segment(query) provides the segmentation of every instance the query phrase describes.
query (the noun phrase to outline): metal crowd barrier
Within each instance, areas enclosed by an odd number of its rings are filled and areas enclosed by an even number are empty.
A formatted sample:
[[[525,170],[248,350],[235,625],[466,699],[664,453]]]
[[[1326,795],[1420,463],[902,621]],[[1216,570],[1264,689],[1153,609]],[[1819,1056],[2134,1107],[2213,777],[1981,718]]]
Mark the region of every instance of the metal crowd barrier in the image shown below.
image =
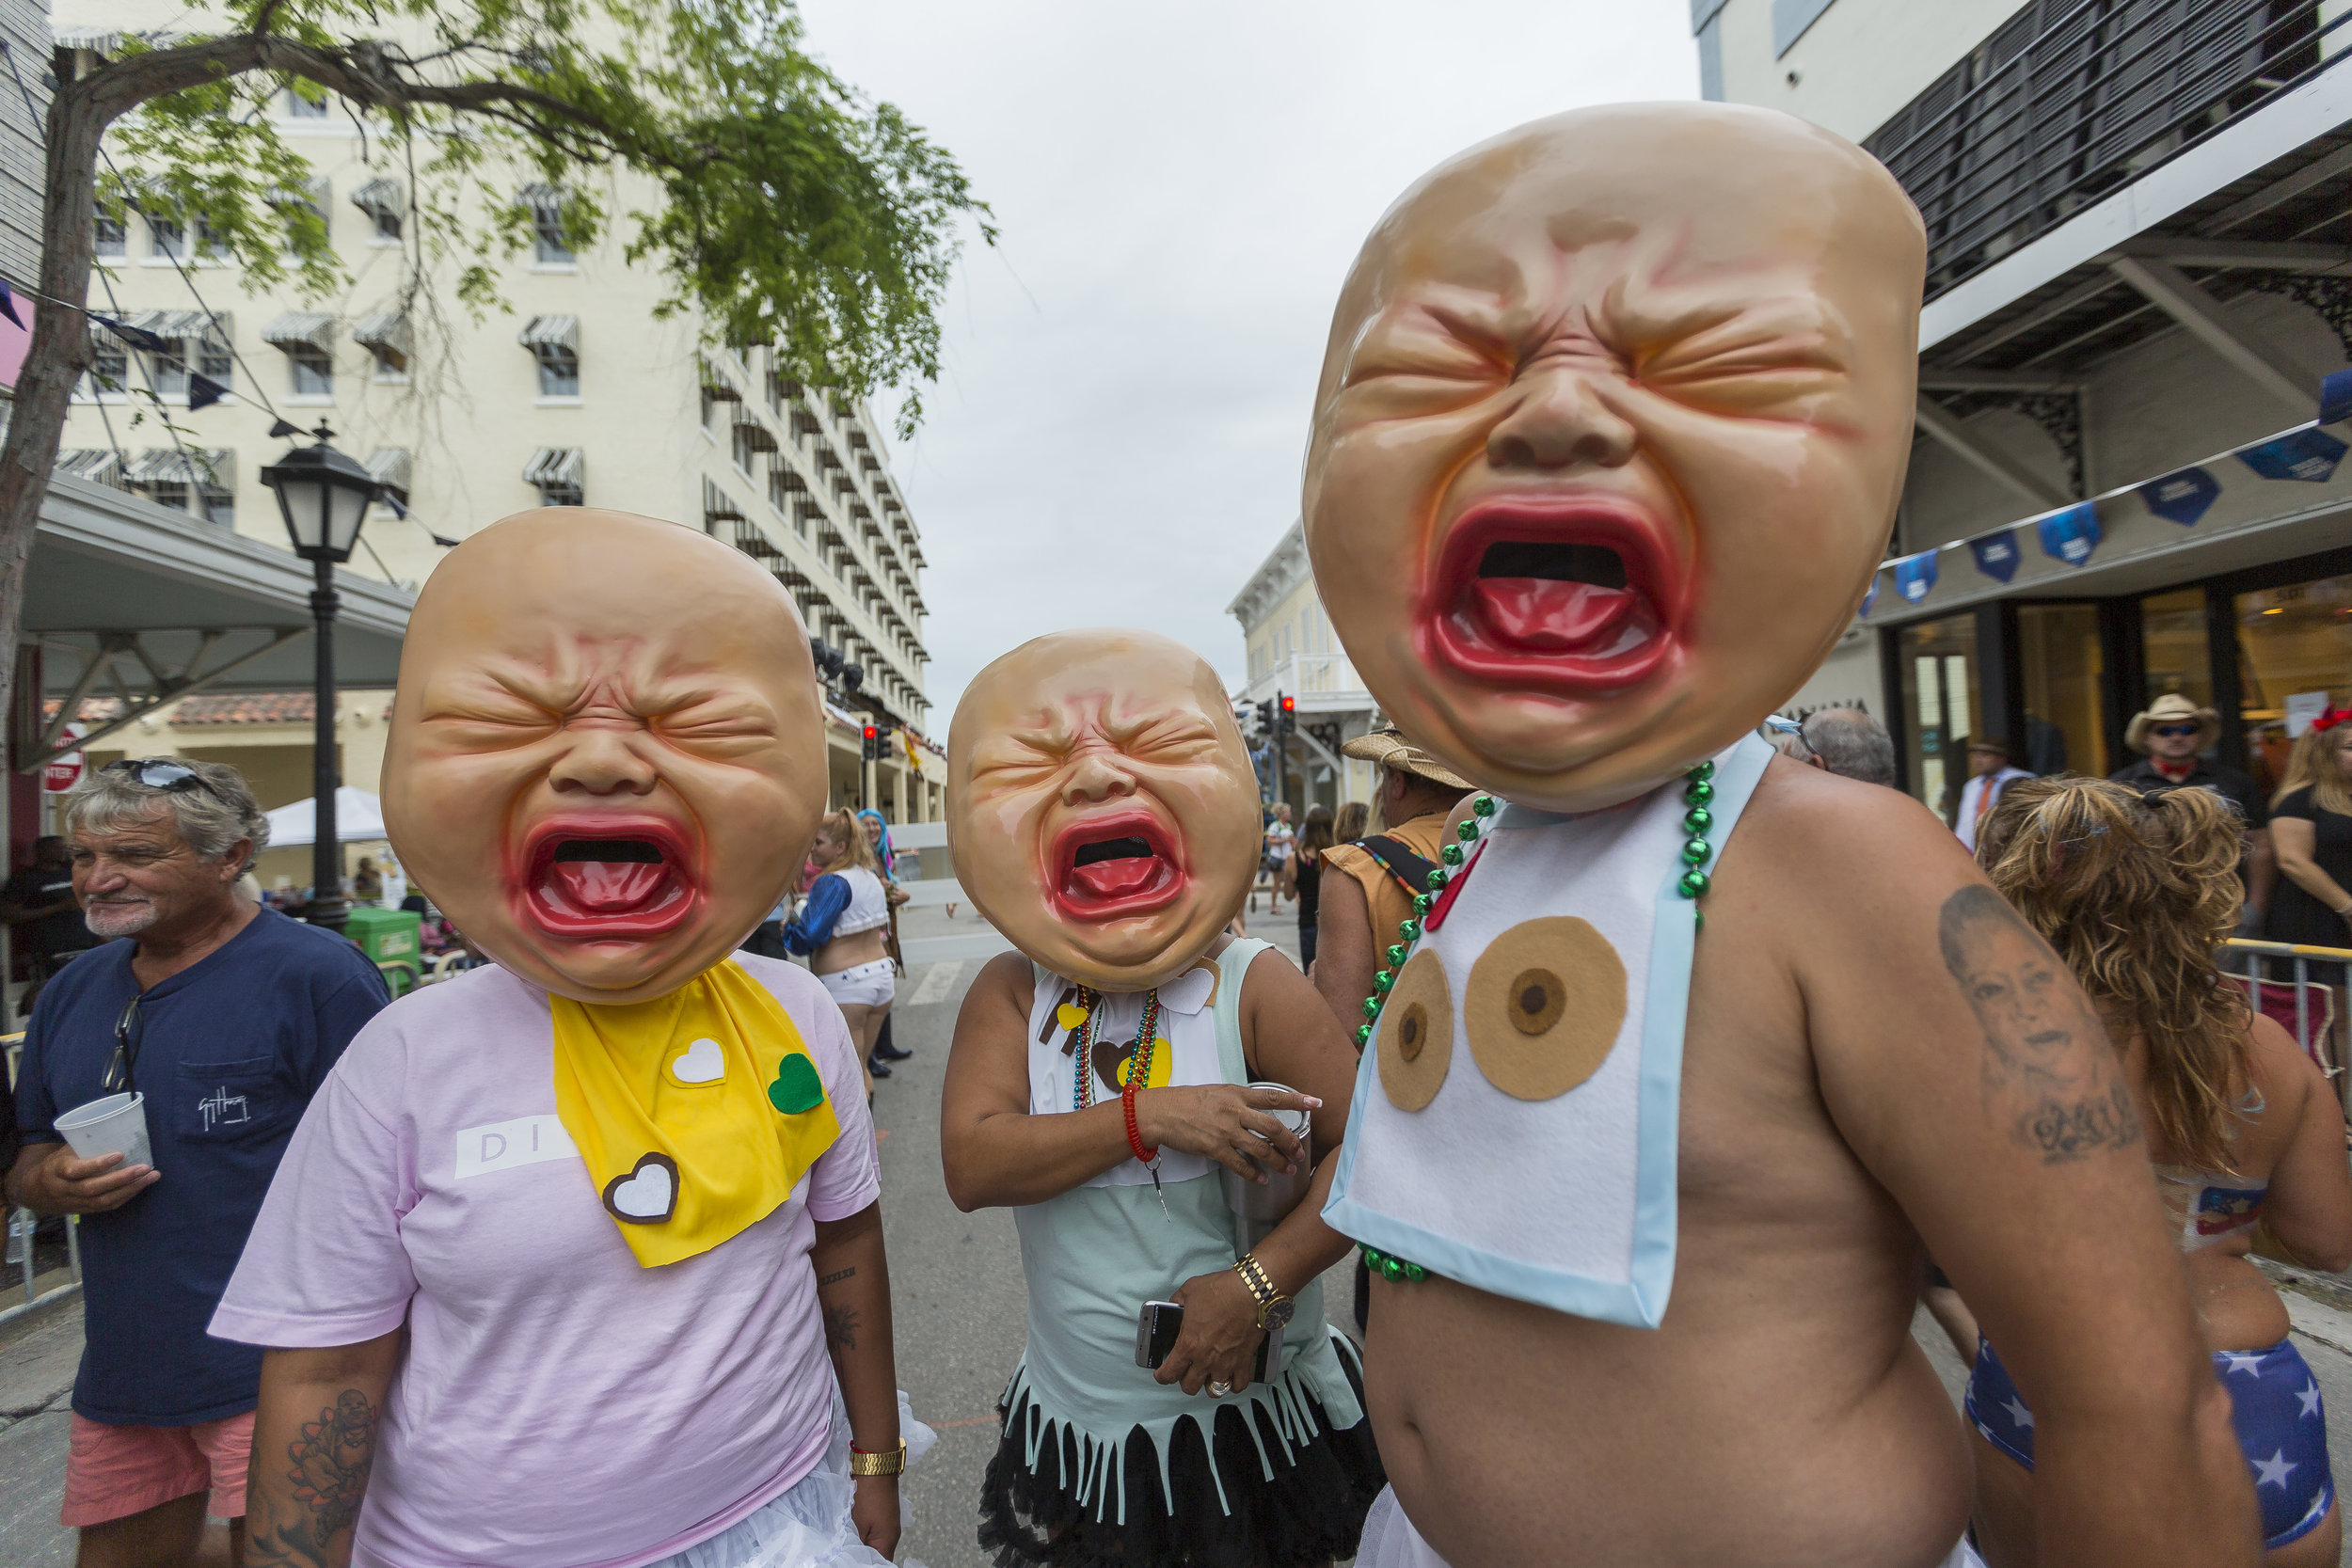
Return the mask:
[[[2246,986],[2251,1005],[2290,1031],[2296,1042],[2333,1082],[2352,1116],[2352,1077],[2345,1076],[2345,988],[2339,981],[2312,979],[2313,965],[2352,966],[2352,949],[2231,938],[2222,944],[2221,966]],[[2289,965],[2289,978],[2278,978],[2265,972],[2272,962]]]

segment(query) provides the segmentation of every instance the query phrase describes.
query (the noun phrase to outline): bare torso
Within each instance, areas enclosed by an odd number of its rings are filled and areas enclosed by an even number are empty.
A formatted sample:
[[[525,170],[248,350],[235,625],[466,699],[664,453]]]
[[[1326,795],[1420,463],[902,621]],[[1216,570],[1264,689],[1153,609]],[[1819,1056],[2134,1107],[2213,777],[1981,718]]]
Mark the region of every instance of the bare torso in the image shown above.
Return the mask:
[[[886,927],[878,927],[870,930],[836,937],[818,949],[810,958],[812,972],[819,974],[835,973],[887,958]]]
[[[1409,1514],[1454,1567],[1664,1568],[1930,1568],[1960,1539],[1969,1506],[1970,1464],[1953,1406],[1909,1331],[1920,1279],[1921,1244],[1903,1213],[1848,1146],[1819,1089],[1788,928],[1753,856],[1730,852],[1721,864],[1693,974],[1681,1103],[1678,1256],[1668,1311],[1655,1332],[1578,1319],[1444,1282],[1375,1285],[1366,1357],[1368,1393],[1391,1478]],[[1759,790],[1740,832],[1758,833],[1772,810],[1770,790]]]

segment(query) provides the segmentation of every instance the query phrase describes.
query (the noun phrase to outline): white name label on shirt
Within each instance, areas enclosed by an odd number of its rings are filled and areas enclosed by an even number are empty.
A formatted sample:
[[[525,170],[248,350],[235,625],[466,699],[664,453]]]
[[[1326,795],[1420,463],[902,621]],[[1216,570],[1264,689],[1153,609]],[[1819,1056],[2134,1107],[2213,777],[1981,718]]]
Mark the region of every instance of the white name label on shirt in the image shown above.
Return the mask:
[[[531,1117],[463,1130],[456,1134],[455,1180],[556,1159],[579,1158],[579,1151],[557,1116],[550,1115]]]

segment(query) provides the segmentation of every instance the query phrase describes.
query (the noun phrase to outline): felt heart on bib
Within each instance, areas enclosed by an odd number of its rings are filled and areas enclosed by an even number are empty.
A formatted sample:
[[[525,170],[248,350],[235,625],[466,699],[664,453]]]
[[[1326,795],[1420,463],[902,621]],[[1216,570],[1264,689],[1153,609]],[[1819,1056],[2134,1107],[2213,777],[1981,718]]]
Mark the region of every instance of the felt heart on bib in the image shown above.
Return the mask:
[[[697,1085],[717,1082],[724,1077],[724,1060],[722,1049],[715,1039],[705,1037],[693,1040],[688,1050],[671,1061],[671,1072],[681,1084]]]
[[[629,1174],[615,1178],[604,1188],[603,1204],[617,1217],[629,1223],[651,1224],[668,1220],[675,1212],[677,1185],[677,1166],[670,1157],[655,1152],[642,1155]]]
[[[1073,1003],[1066,1002],[1058,1005],[1056,1010],[1056,1020],[1064,1031],[1073,1031],[1081,1027],[1089,1016],[1089,1009]]]
[[[824,1091],[819,1075],[809,1058],[802,1054],[789,1054],[781,1059],[776,1079],[768,1088],[768,1097],[777,1112],[788,1116],[798,1116],[813,1110],[824,1102]]]

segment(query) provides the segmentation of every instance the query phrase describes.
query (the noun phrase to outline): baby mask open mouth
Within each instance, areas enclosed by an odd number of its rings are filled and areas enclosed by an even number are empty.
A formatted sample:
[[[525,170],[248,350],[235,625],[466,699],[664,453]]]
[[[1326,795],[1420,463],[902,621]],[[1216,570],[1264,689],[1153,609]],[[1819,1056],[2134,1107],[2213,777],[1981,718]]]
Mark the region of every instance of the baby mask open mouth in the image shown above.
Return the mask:
[[[1618,688],[1647,673],[1669,648],[1676,566],[1652,520],[1615,502],[1565,498],[1555,500],[1517,499],[1473,508],[1449,531],[1426,613],[1434,656],[1483,678],[1523,681],[1577,690]]]
[[[558,935],[620,938],[654,934],[675,925],[691,911],[694,899],[681,836],[667,823],[631,822],[626,824],[570,822],[546,824],[534,834],[524,899],[537,924]]]
[[[1180,893],[1183,878],[1168,836],[1156,820],[1139,813],[1125,812],[1075,822],[1062,831],[1057,843],[1055,892],[1065,911],[1080,918],[1099,919],[1143,912],[1166,904]]]

